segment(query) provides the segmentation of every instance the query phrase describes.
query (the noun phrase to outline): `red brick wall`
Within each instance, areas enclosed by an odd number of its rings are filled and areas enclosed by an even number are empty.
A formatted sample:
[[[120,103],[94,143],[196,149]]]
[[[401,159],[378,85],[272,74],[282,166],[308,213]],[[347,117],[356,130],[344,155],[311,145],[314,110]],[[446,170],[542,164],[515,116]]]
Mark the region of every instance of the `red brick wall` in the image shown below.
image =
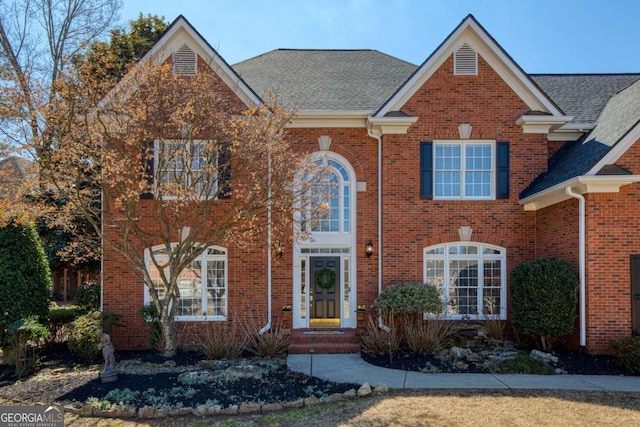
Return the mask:
[[[479,57],[478,76],[454,76],[451,56],[401,109],[406,114],[419,117],[418,121],[410,127],[407,135],[384,135],[383,183],[384,203],[384,285],[404,281],[423,280],[422,248],[435,244],[459,240],[458,231],[459,226],[470,226],[473,230],[472,241],[493,244],[507,248],[507,264],[508,271],[521,262],[531,258],[534,251],[535,215],[526,213],[518,203],[518,194],[546,167],[548,154],[546,141],[541,134],[524,134],[515,122],[518,117],[527,112],[528,108],[483,59]],[[473,125],[471,139],[487,139],[510,142],[510,198],[503,200],[479,201],[441,201],[420,199],[419,164],[420,142],[438,139],[459,139],[458,126],[461,122]]]

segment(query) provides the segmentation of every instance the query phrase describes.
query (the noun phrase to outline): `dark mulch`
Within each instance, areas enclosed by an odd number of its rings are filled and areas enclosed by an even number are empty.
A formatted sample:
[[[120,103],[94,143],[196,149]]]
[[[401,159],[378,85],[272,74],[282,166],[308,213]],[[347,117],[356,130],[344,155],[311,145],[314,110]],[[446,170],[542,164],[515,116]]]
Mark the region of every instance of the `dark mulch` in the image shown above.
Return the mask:
[[[373,355],[363,352],[362,356],[364,360],[371,364],[387,368],[414,371],[429,371],[430,367],[434,371],[450,373],[489,373],[488,367],[471,362],[464,362],[469,366],[465,369],[457,367],[448,360],[431,355],[425,355],[407,352],[400,352],[392,356],[386,355]],[[632,372],[618,365],[614,357],[601,355],[590,355],[582,353],[564,351],[553,354],[560,359],[554,367],[559,368],[568,374],[585,375],[597,375],[636,376],[640,374]]]
[[[30,385],[39,375],[17,382],[10,368],[5,365],[0,365],[0,397],[22,400],[26,394],[29,401],[52,402],[85,402],[92,397],[102,400],[111,392],[111,398],[107,399],[112,403],[119,403],[117,399],[129,399],[123,404],[135,406],[195,407],[204,403],[218,404],[223,407],[244,402],[266,403],[291,401],[312,396],[320,397],[344,392],[352,388],[356,389],[360,386],[356,384],[337,384],[289,371],[285,363],[259,359],[251,362],[262,368],[263,375],[261,379],[232,379],[224,375],[219,378],[204,384],[185,384],[178,381],[178,373],[128,374],[119,374],[116,382],[102,383],[97,374],[97,366],[83,363],[67,352],[43,355],[41,359],[41,373],[52,369],[67,368],[71,373],[46,378],[47,388]],[[202,354],[191,352],[180,352],[175,357],[167,358],[152,352],[117,352],[117,361],[136,360],[146,363],[161,364],[169,360],[175,362],[176,366],[194,365],[205,358]],[[85,374],[84,378],[72,380],[73,372],[88,370],[89,374]],[[127,388],[131,393],[121,393]],[[75,381],[70,388],[69,381]]]

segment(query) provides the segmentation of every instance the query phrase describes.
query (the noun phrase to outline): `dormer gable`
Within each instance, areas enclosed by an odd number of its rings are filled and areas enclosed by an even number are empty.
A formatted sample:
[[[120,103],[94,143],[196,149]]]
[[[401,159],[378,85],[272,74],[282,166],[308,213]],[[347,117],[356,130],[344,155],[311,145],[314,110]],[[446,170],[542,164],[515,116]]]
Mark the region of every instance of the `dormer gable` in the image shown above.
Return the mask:
[[[528,76],[477,21],[472,15],[468,15],[461,23],[409,78],[380,108],[372,117],[383,117],[393,111],[400,111],[405,104],[446,61],[453,56],[453,78],[466,78],[470,76],[478,76],[479,71],[478,64],[480,56],[491,67],[528,107],[530,111],[542,112],[548,117],[542,125],[538,117],[534,118],[532,123],[528,115],[522,115],[517,124],[522,126],[524,132],[546,133],[561,127],[571,120]]]

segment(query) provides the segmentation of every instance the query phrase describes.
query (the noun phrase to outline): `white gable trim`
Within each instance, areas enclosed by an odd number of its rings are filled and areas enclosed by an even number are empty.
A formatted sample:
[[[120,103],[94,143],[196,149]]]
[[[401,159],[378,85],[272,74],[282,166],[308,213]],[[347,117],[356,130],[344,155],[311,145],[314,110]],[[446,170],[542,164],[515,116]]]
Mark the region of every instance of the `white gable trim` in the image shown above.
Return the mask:
[[[162,63],[185,43],[200,56],[234,93],[249,107],[261,105],[262,101],[253,91],[224,60],[191,25],[183,16],[179,16],[148,53],[143,57],[142,61],[153,59],[158,63]]]
[[[624,135],[606,155],[589,170],[588,175],[596,174],[606,165],[613,164],[633,145],[640,139],[640,121]]]
[[[543,92],[538,88],[475,20],[472,16],[468,16],[443,43],[416,71],[413,75],[383,106],[376,114],[377,118],[383,116],[389,112],[399,110],[454,52],[466,43],[482,57],[526,104],[533,111],[542,111],[555,116],[565,116]]]
[[[315,111],[309,110],[304,110],[296,113],[287,126],[287,128],[362,128],[366,127],[367,119],[373,112],[364,110],[360,111],[348,110],[343,111],[335,110],[319,110]]]

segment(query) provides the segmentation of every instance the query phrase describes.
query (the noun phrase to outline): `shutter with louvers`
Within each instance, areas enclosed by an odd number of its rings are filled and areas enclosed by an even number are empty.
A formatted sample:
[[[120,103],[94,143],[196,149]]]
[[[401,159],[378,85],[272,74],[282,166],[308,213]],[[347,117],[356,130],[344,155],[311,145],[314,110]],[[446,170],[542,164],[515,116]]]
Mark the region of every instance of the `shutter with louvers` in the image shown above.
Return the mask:
[[[508,199],[510,195],[509,183],[510,177],[509,165],[510,161],[509,157],[510,153],[509,142],[497,142],[496,171],[496,199]]]
[[[420,197],[423,199],[433,199],[433,142],[421,142],[420,147]]]
[[[147,183],[147,187],[146,191],[141,194],[140,199],[154,199],[155,175],[155,166],[154,151],[155,145],[154,141],[146,141],[141,143],[142,153],[142,160],[144,168],[144,172]]]

